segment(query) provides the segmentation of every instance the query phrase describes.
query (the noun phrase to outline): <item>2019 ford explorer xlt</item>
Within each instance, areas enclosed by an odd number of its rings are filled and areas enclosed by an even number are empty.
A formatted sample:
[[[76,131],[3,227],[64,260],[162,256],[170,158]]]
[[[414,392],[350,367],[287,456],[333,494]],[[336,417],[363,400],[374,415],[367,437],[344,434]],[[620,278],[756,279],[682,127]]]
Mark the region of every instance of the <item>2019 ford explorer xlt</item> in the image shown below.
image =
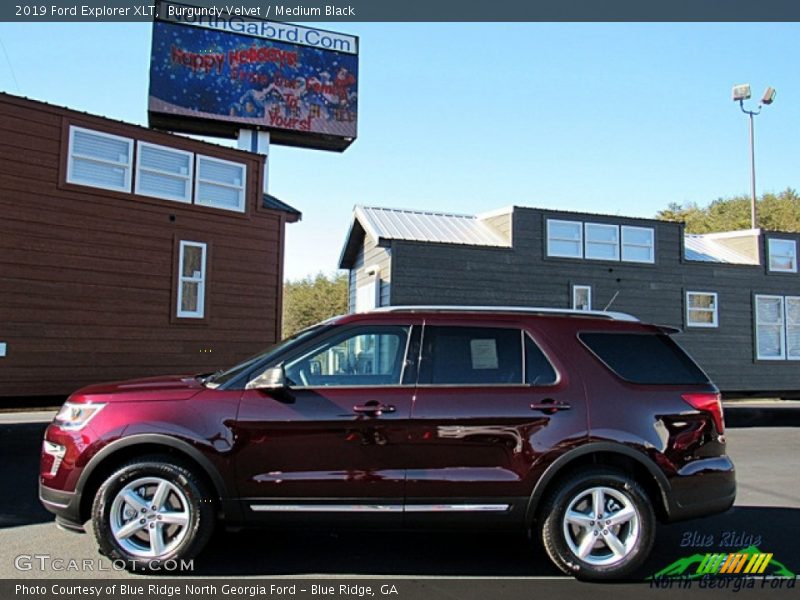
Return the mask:
[[[671,521],[728,510],[735,497],[734,468],[726,453],[719,391],[670,336],[675,330],[641,323],[625,314],[511,308],[397,307],[335,318],[321,323],[230,369],[210,375],[162,377],[90,386],[73,393],[46,432],[41,460],[40,497],[62,526],[79,530],[90,518],[101,552],[143,569],[158,561],[193,557],[203,548],[216,524],[272,526],[313,523],[408,527],[448,525],[536,528],[550,557],[561,570],[589,580],[629,576],[650,553],[658,520]]]

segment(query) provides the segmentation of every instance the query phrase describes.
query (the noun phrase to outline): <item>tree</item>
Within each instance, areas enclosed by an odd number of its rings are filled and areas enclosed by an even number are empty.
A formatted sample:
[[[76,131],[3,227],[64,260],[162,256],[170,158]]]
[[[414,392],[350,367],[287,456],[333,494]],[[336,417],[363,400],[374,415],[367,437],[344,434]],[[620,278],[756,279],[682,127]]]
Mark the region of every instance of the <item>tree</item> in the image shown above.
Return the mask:
[[[658,212],[656,218],[669,221],[682,221],[686,223],[686,231],[690,233],[706,233],[750,228],[750,198],[746,196],[738,196],[730,198],[720,198],[701,208],[695,203],[680,204],[672,203],[665,209]],[[800,232],[800,197],[794,189],[789,188],[777,194],[766,193],[757,202],[758,225],[762,228],[768,230]]]
[[[344,274],[336,274],[329,277],[320,272],[315,276],[309,276],[300,280],[285,282],[284,287],[283,314],[283,338],[287,337],[313,324],[336,315],[346,313],[348,308],[348,277]]]

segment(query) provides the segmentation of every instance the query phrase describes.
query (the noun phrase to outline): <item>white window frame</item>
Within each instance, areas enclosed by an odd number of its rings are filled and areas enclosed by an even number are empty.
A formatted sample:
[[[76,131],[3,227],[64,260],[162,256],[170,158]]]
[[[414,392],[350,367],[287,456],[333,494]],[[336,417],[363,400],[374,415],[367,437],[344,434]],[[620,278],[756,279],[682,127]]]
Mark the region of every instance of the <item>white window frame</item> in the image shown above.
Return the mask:
[[[795,240],[793,240],[782,238],[768,238],[768,269],[772,272],[797,273],[797,244]],[[773,256],[782,257],[791,257],[793,264],[793,268],[779,268],[773,267],[772,262]],[[773,251],[773,242],[777,242],[780,244],[791,244],[792,248],[792,252],[788,254],[784,253],[778,253]]]
[[[587,222],[584,225],[584,258],[588,260],[608,260],[618,261],[620,257],[620,233],[618,225],[601,223]],[[614,255],[612,258],[601,256],[590,256],[589,250],[590,244],[606,246],[612,246],[614,249]],[[612,243],[605,240],[590,240],[590,229],[602,230],[613,230],[615,235],[615,239]]]
[[[718,293],[705,291],[686,291],[685,296],[685,303],[686,307],[685,314],[686,327],[697,328],[719,328],[719,308]],[[713,308],[693,307],[691,305],[690,298],[693,296],[713,296]],[[694,322],[691,317],[693,312],[712,313],[712,323],[700,322]]]
[[[137,140],[135,194],[145,196],[187,203],[192,203],[193,187],[194,153],[179,149]],[[182,155],[188,158],[188,173],[179,175],[173,172],[163,170],[151,167],[143,167],[141,164],[142,148],[150,148],[166,152]],[[140,173],[143,171],[148,172],[173,179],[182,180],[184,183],[186,192],[184,196],[177,196],[166,193],[145,192],[140,189],[140,182],[141,178]]]
[[[592,310],[592,287],[589,285],[576,284],[572,286],[572,303],[571,308],[574,310]],[[584,290],[587,291],[588,303],[587,308],[583,309],[579,309],[577,301],[577,293]]]
[[[786,346],[786,326],[785,303],[785,297],[778,295],[762,295],[756,294],[754,302],[754,312],[756,352],[756,358],[759,360],[769,361],[782,360],[786,360],[787,349]],[[776,300],[780,300],[780,313],[781,317],[780,328],[780,334],[781,352],[779,356],[763,356],[760,354],[759,333],[760,329],[758,305],[760,300]]]
[[[623,225],[621,228],[621,260],[625,262],[631,262],[649,264],[655,264],[655,228],[651,227],[644,227]],[[626,242],[626,233],[634,230],[639,231],[646,231],[650,233],[650,244],[646,244],[631,242]],[[625,253],[626,247],[645,248],[649,249],[650,260],[640,260],[626,257]]]
[[[580,221],[574,221],[554,219],[547,219],[547,256],[552,257],[556,257],[580,259],[583,258],[583,223]],[[577,240],[570,238],[559,238],[551,236],[551,224],[563,224],[576,226],[579,233],[579,239]],[[561,241],[568,242],[572,244],[578,243],[579,252],[578,255],[568,254],[562,254],[554,252],[551,248],[551,241]]]
[[[134,139],[77,126],[70,125],[68,146],[66,182],[72,184],[96,188],[130,193],[131,189]],[[82,132],[92,135],[125,142],[128,147],[127,162],[116,162],[87,155],[76,155],[73,151],[75,132]],[[104,185],[95,182],[75,178],[73,174],[73,163],[75,158],[87,161],[125,169],[125,182],[122,186]]]
[[[201,319],[205,317],[205,297],[206,277],[207,243],[185,240],[180,240],[178,268],[177,309],[177,318],[188,318]],[[201,272],[199,277],[191,276],[184,276],[183,272],[184,260],[184,250],[187,246],[198,247],[202,249],[201,268]],[[198,283],[197,311],[186,311],[182,310],[183,288],[183,284],[189,282]]]
[[[218,209],[244,213],[246,204],[247,164],[213,157],[205,155],[199,154],[196,157],[197,163],[195,170],[194,201],[196,205],[209,207]],[[207,161],[230,165],[234,165],[242,168],[242,178],[241,185],[237,186],[209,179],[201,178],[200,159]],[[201,182],[231,189],[239,190],[239,202],[237,208],[231,208],[201,201],[199,195]]]

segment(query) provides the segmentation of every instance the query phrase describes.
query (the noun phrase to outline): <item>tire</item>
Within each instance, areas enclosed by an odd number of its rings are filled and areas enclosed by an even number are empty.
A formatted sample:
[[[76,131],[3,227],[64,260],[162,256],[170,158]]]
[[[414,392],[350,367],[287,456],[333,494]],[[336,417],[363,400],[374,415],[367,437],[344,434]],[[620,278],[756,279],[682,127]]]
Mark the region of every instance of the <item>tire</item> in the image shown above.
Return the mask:
[[[615,469],[596,467],[577,471],[559,484],[545,502],[540,521],[540,532],[543,545],[551,560],[564,572],[580,579],[591,580],[622,579],[632,574],[648,557],[655,539],[656,519],[650,499],[642,488],[634,479]],[[598,523],[595,506],[602,506],[602,518]]]
[[[214,502],[207,486],[191,469],[169,456],[155,455],[138,458],[122,466],[106,479],[97,492],[92,507],[92,519],[94,534],[101,553],[114,560],[124,561],[127,570],[158,571],[165,561],[191,560],[202,550],[212,534],[215,518]]]

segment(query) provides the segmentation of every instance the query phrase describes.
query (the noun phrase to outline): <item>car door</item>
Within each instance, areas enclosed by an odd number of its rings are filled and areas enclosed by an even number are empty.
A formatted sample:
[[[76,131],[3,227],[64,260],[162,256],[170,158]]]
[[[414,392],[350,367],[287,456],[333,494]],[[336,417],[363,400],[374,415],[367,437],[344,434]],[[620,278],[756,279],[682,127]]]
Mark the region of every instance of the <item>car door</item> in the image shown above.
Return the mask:
[[[572,438],[585,438],[587,431],[585,397],[581,382],[569,376],[563,361],[545,353],[542,335],[517,323],[502,321],[478,325],[428,319],[423,333],[419,380],[409,428],[409,461],[406,486],[406,521],[410,523],[441,519],[441,513],[450,513],[450,519],[456,521],[478,518],[483,522],[513,522],[523,517],[543,457]]]
[[[409,351],[414,328],[410,321],[399,324],[377,321],[338,327],[284,358],[283,365],[288,388],[276,391],[254,389],[244,390],[236,426],[238,436],[237,477],[245,511],[258,518],[286,520],[359,514],[358,519],[364,521],[364,513],[401,519],[404,493],[405,466],[403,453],[414,388],[416,353]]]

